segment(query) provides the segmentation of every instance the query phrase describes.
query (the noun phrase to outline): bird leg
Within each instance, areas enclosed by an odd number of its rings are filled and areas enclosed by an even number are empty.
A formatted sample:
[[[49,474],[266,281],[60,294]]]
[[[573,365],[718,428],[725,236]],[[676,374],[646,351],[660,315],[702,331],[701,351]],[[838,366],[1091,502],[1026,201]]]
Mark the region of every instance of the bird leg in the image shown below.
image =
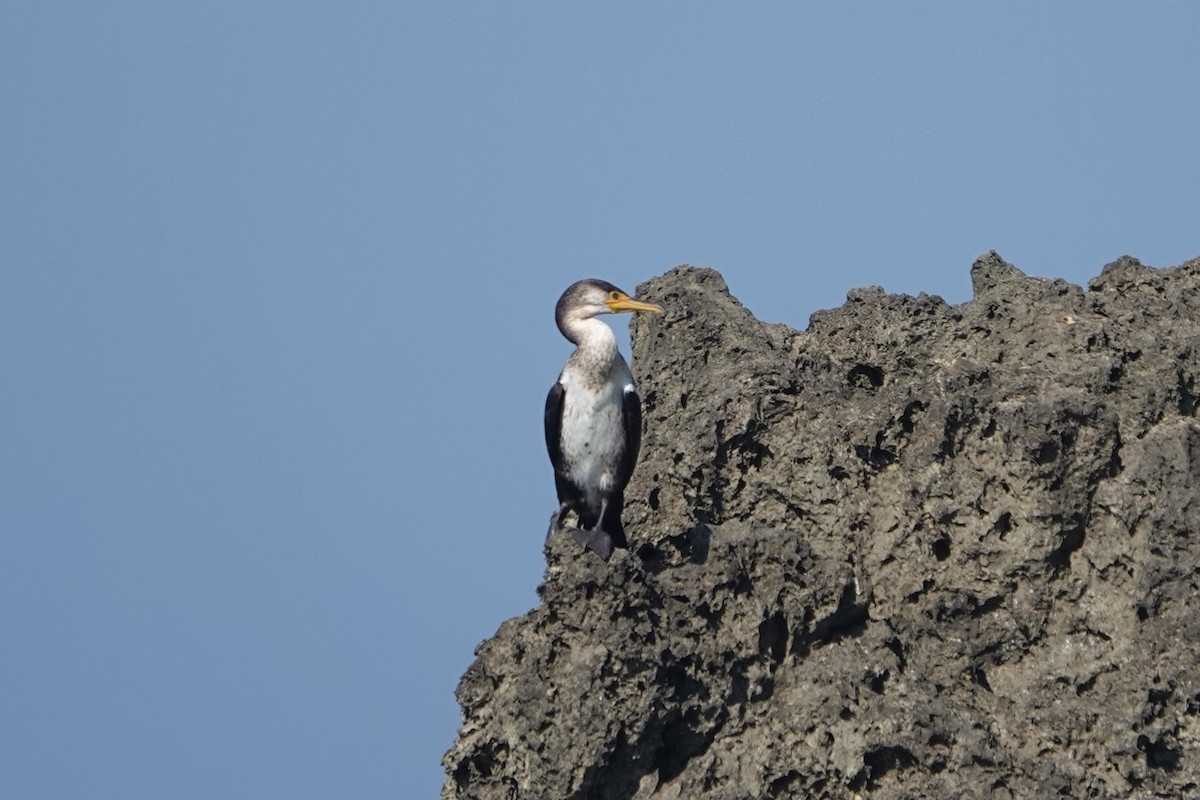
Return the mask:
[[[600,513],[595,523],[590,530],[575,529],[571,531],[571,535],[574,540],[586,549],[594,552],[603,560],[607,562],[611,556],[614,545],[612,537],[601,527],[608,504],[607,499],[602,499]]]

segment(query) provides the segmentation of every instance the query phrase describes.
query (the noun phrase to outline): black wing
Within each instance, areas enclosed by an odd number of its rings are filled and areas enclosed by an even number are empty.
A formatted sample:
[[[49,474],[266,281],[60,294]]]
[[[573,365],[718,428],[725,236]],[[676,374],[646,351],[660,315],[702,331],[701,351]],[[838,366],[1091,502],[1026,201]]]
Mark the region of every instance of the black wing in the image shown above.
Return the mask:
[[[562,416],[564,407],[565,389],[561,383],[556,382],[548,393],[545,406],[544,425],[546,444],[549,456],[556,473],[562,471],[563,463],[563,457],[561,445]]]
[[[633,472],[639,455],[642,426],[642,413],[640,399],[635,389],[631,386],[626,388],[623,394],[624,425],[625,445],[615,478],[616,488],[622,491],[628,483]]]
[[[549,392],[546,400],[544,422],[546,444],[549,457],[554,469],[557,496],[560,503],[573,502],[579,491],[571,484],[566,475],[567,471],[561,445],[561,434],[565,395],[565,389],[561,383],[556,382]]]

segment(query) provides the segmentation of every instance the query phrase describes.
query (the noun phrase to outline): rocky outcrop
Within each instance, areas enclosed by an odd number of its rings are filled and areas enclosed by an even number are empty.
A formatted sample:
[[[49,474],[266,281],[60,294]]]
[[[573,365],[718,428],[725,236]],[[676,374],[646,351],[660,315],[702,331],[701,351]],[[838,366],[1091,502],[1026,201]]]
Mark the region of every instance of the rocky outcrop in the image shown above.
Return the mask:
[[[1127,257],[1109,265],[1085,290],[1061,281],[1030,278],[990,252],[972,266],[974,299],[954,307],[933,296],[897,296],[875,288],[852,291],[844,307],[814,314],[806,332],[760,323],[731,296],[717,272],[682,266],[639,287],[638,295],[666,307],[664,318],[634,321],[633,352],[645,406],[643,456],[630,488],[626,520],[632,546],[605,564],[563,536],[550,539],[540,605],[484,642],[458,689],[464,724],[448,755],[444,798],[871,798],[1200,797],[1200,421],[1200,259],[1172,269],[1152,270]]]

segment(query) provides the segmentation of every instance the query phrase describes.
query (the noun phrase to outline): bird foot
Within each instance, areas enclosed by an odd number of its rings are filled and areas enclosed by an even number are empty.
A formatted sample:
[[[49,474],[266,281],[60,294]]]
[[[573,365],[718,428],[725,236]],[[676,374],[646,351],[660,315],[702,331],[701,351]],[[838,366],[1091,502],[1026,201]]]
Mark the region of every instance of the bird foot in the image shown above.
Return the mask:
[[[605,563],[610,559],[613,549],[613,540],[609,535],[600,529],[586,530],[575,528],[570,530],[570,535],[575,542],[597,554]]]
[[[599,528],[588,530],[566,525],[563,521],[566,512],[560,510],[555,512],[551,515],[546,536],[546,542],[557,532],[567,532],[574,541],[586,550],[590,550],[595,553],[603,560],[607,562],[610,558],[614,548],[614,543],[612,537]]]

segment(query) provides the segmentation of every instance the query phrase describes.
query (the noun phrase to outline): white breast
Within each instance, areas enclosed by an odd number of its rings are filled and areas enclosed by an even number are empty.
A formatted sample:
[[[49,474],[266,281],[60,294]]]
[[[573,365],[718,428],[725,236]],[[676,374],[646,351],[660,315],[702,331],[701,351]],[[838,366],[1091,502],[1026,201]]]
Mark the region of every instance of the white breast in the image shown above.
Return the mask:
[[[624,391],[633,391],[632,376],[623,361],[615,365],[613,379],[598,386],[590,386],[571,370],[565,370],[560,379],[566,392],[562,423],[562,447],[566,470],[574,483],[586,491],[588,506],[599,509],[601,493],[612,490],[618,465],[625,446],[624,419]]]

